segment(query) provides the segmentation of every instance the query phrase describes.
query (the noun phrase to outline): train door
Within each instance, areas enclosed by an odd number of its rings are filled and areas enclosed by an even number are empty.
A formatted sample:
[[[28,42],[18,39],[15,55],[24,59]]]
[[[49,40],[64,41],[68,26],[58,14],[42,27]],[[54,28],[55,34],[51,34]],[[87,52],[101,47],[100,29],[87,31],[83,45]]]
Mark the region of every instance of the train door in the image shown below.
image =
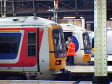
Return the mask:
[[[64,31],[65,42],[66,40],[67,42],[68,37],[70,37],[75,45],[76,45],[75,51],[76,51],[77,56],[74,57],[74,63],[76,64],[80,64],[82,62],[82,58],[80,57],[82,57],[84,53],[85,52],[80,49],[83,48],[83,45],[82,32],[78,30],[76,31],[68,32]]]
[[[72,37],[72,32],[64,32],[65,43],[68,39],[68,37]]]
[[[66,47],[66,51],[67,49],[67,45],[68,37],[72,38],[70,37],[72,37],[72,32],[64,32],[64,37],[66,44],[65,43]]]
[[[25,55],[22,57],[23,61],[24,71],[27,72],[38,72],[39,70],[39,28],[31,28],[33,29],[28,28],[30,29],[25,29],[24,34],[22,50],[22,55]]]

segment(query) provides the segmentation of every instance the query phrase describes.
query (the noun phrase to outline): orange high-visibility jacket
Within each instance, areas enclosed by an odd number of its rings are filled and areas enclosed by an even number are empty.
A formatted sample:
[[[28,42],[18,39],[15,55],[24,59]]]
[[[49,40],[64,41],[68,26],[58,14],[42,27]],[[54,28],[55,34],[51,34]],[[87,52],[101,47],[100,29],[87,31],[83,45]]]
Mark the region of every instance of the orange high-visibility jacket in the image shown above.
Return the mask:
[[[74,43],[70,43],[68,46],[67,56],[75,56],[76,55],[75,48],[75,44]]]

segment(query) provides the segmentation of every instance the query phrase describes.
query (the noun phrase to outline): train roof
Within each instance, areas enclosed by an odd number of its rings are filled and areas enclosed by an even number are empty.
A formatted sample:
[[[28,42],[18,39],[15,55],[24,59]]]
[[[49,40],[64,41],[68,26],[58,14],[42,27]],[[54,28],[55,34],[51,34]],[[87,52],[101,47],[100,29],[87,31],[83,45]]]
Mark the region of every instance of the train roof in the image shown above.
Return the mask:
[[[0,18],[0,28],[3,27],[1,28],[6,27],[35,27],[44,26],[44,27],[55,24],[58,24],[53,21],[39,17],[31,16],[27,16],[25,17],[6,17]]]
[[[69,32],[74,31],[85,31],[85,29],[81,27],[71,24],[60,24],[61,28],[62,26],[63,31]]]

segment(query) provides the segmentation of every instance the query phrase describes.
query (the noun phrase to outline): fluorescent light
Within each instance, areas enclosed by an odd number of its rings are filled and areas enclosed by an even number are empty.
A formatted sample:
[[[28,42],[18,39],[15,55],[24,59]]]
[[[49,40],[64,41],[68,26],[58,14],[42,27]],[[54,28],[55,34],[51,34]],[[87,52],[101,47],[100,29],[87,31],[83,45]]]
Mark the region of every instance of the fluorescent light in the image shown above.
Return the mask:
[[[65,19],[75,19],[77,17],[62,17]]]
[[[81,16],[80,18],[82,19],[84,17]]]
[[[110,18],[111,19],[112,21],[112,18]]]

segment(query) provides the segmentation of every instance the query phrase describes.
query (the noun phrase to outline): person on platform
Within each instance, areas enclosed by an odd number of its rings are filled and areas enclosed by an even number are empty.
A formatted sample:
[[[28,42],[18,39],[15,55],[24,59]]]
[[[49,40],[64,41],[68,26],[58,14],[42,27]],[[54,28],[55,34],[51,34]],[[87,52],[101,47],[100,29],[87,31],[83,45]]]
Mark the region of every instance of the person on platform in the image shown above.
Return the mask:
[[[71,40],[71,38],[69,36],[65,44],[67,50],[68,50],[68,46]]]
[[[71,39],[70,42],[68,46],[67,55],[68,61],[68,65],[74,65],[74,56],[76,56],[75,45]]]
[[[67,41],[65,43],[66,49],[68,52],[68,46],[71,41],[71,38],[69,37],[67,37]],[[67,57],[66,62],[67,65],[69,65],[69,57]]]

